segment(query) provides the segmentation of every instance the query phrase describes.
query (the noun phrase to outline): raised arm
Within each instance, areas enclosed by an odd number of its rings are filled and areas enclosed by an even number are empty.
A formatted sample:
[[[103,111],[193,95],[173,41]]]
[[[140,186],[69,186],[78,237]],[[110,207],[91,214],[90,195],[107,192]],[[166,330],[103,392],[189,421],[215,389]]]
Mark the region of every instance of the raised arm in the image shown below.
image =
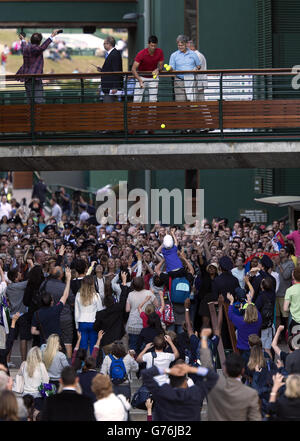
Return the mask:
[[[70,287],[71,276],[71,272],[70,268],[67,267],[65,270],[66,281],[65,286],[65,288],[62,297],[60,298],[60,302],[64,304],[64,306],[66,302],[69,295]]]
[[[142,309],[145,304],[146,303],[150,300],[151,296],[149,295],[148,297],[147,295],[143,302],[139,304],[138,309],[140,315],[142,311]]]
[[[250,281],[248,276],[245,276],[244,278],[245,284],[248,286],[249,290],[249,294],[251,299],[251,303],[254,295],[254,291],[255,292],[253,287]]]
[[[180,356],[179,352],[173,342],[170,336],[169,335],[165,335],[164,337],[166,341],[170,346],[172,350],[176,360]]]
[[[278,345],[278,341],[280,334],[284,329],[284,325],[279,325],[277,329],[271,345],[275,353],[279,356],[280,356],[281,350],[279,346]]]
[[[143,361],[143,356],[147,351],[153,347],[153,343],[151,342],[149,343],[147,343],[145,347],[139,354],[136,359],[136,360],[138,363],[142,363]]]
[[[193,329],[190,318],[190,311],[189,313],[190,307],[190,300],[191,299],[187,298],[184,303],[185,311],[185,320],[187,331],[189,337],[194,334]]]
[[[165,306],[164,295],[163,291],[159,291],[160,300],[161,304],[159,311],[162,314],[164,310]]]

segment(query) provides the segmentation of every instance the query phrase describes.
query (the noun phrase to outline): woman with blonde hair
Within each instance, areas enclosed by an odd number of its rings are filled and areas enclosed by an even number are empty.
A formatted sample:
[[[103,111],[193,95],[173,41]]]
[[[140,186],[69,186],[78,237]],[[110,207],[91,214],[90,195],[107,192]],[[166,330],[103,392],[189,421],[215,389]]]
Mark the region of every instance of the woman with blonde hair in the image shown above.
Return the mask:
[[[284,384],[284,377],[278,373],[273,376],[273,387],[270,396],[268,409],[269,415],[274,416],[277,421],[300,421],[300,374],[292,374],[287,377]],[[278,392],[285,384],[285,392],[278,397]]]
[[[250,353],[250,349],[248,339],[249,335],[254,334],[259,335],[260,330],[262,323],[262,318],[260,313],[254,304],[250,303],[245,304],[244,315],[238,315],[234,312],[233,308],[234,298],[230,293],[227,293],[227,299],[229,300],[230,304],[228,311],[228,316],[231,321],[237,330],[237,347],[247,364],[249,357]]]
[[[80,291],[76,294],[75,303],[75,318],[76,328],[81,334],[81,338],[80,347],[87,350],[89,345],[90,355],[92,352],[97,339],[97,332],[93,328],[97,311],[101,311],[103,308],[102,302],[100,296],[96,291],[93,276],[89,275],[84,277],[81,284]]]
[[[59,384],[59,380],[61,376],[61,372],[65,366],[70,366],[68,360],[65,354],[61,351],[60,338],[58,334],[51,334],[47,340],[47,344],[42,345],[41,349],[42,353],[43,361],[47,370],[50,379],[49,383],[55,384],[58,390]]]
[[[34,346],[28,352],[26,360],[21,365],[18,373],[22,375],[24,379],[24,389],[22,395],[30,394],[34,397],[35,401],[35,408],[39,410],[41,409],[43,399],[41,397],[38,388],[42,383],[49,383],[49,376],[45,366],[42,359],[42,353],[39,347]]]
[[[99,374],[94,377],[92,381],[92,385],[91,390],[95,393],[97,400],[94,404],[95,417],[97,421],[127,421],[130,407],[130,403],[126,399],[124,395],[117,395],[113,393],[113,388],[111,380],[108,375]]]

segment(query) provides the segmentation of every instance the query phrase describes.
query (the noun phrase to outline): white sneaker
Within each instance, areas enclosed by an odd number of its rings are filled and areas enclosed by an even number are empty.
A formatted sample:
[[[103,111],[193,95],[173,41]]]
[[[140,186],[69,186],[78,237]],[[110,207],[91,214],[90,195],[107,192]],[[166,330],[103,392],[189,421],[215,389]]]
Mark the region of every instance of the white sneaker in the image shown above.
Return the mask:
[[[16,366],[14,363],[10,362],[7,363],[7,364],[9,368],[15,368]]]

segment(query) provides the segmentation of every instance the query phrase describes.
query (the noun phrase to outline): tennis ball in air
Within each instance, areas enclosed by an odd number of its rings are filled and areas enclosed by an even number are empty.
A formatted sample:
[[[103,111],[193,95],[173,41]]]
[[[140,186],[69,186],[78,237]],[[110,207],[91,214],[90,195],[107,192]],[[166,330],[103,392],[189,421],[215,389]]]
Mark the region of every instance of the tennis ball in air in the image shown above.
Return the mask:
[[[164,123],[162,123],[161,126],[161,128],[165,128],[166,127]]]

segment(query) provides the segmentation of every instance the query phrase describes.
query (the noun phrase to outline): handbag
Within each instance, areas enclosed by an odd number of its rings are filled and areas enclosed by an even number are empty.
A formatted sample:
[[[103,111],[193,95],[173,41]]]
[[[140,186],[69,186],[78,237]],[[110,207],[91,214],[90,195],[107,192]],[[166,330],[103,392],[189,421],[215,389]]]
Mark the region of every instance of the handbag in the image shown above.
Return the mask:
[[[21,394],[24,392],[24,373],[25,363],[23,363],[20,368],[14,380],[13,384],[12,391],[16,393]]]

